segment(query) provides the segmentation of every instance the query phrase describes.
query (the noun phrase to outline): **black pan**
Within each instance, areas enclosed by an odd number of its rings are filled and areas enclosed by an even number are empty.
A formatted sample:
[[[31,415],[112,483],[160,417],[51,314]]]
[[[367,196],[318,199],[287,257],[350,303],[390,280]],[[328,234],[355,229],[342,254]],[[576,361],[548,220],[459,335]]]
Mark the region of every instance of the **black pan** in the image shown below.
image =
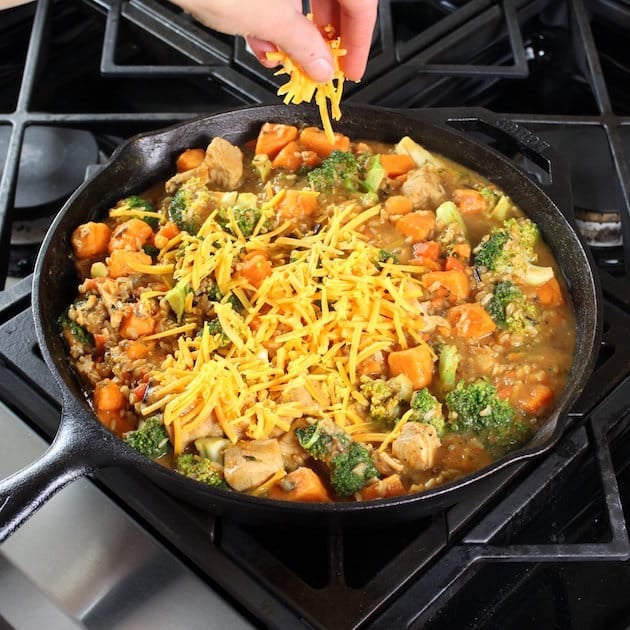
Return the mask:
[[[38,340],[44,359],[59,384],[62,398],[62,419],[54,442],[41,459],[0,483],[0,539],[7,537],[59,489],[75,479],[111,465],[127,468],[130,474],[146,476],[168,492],[213,513],[251,522],[284,523],[289,521],[328,524],[334,521],[347,525],[384,525],[425,515],[452,504],[465,493],[472,492],[480,480],[509,465],[538,456],[556,444],[568,423],[568,410],[582,390],[594,366],[601,332],[601,297],[592,261],[571,221],[572,206],[565,171],[556,167],[550,147],[527,131],[484,110],[451,111],[437,110],[406,112],[363,106],[346,106],[336,129],[352,137],[394,142],[407,134],[428,148],[476,170],[500,186],[539,225],[565,276],[577,315],[577,350],[567,385],[557,405],[528,444],[485,469],[454,482],[420,494],[360,503],[306,504],[275,501],[211,488],[186,478],[139,455],[99,424],[71,367],[56,319],[73,299],[77,284],[69,235],[79,223],[102,217],[119,198],[141,191],[172,174],[176,155],[190,146],[205,146],[216,135],[238,144],[255,137],[263,121],[319,124],[316,109],[279,106],[244,108],[197,119],[156,132],[138,135],[119,148],[108,164],[75,192],[55,219],[43,243],[35,269],[33,285],[33,313]],[[549,191],[549,195],[516,165],[514,160],[526,162],[539,172],[540,184]],[[504,152],[488,147],[488,140]]]

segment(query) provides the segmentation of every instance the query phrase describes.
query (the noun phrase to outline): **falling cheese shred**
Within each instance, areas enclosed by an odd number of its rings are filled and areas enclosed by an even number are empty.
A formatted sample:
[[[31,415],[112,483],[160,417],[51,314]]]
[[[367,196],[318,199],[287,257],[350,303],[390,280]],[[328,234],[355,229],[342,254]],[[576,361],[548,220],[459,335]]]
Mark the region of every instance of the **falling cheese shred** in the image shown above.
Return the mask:
[[[338,121],[341,117],[340,103],[342,96],[345,77],[340,65],[339,59],[346,54],[346,50],[342,48],[340,38],[335,38],[334,27],[328,25],[322,30],[331,51],[334,71],[333,78],[326,82],[320,83],[311,79],[297,63],[285,53],[280,50],[267,53],[267,59],[281,63],[281,68],[274,74],[279,75],[288,74],[289,80],[278,89],[278,95],[283,97],[284,104],[299,104],[305,102],[310,102],[314,99],[318,107],[323,128],[329,142],[334,143],[334,133],[330,118]],[[313,19],[310,14],[308,19]]]
[[[379,249],[368,242],[363,230],[370,221],[379,219],[380,205],[364,209],[352,202],[328,208],[329,216],[321,230],[298,239],[284,235],[279,230],[251,235],[247,242],[223,230],[211,214],[196,235],[186,234],[178,245],[173,265],[172,284],[184,282],[201,289],[215,283],[223,296],[236,295],[245,308],[237,311],[227,298],[213,302],[214,316],[220,324],[220,333],[196,312],[191,292],[185,302],[182,325],[144,337],[156,340],[177,335],[176,348],[151,375],[151,389],[142,412],[146,415],[162,410],[165,426],[170,427],[175,453],[182,452],[191,438],[219,425],[223,434],[235,443],[239,438],[264,439],[290,429],[292,421],[301,416],[329,417],[349,432],[361,436],[380,436],[383,441],[392,440],[357,409],[364,400],[359,391],[363,363],[402,347],[408,347],[416,335],[421,341],[424,319],[417,305],[424,292],[418,267],[378,263]],[[248,251],[261,252],[273,262],[270,272],[255,289],[240,273],[241,258]],[[159,258],[169,259],[169,251],[162,250],[155,265],[161,265]]]

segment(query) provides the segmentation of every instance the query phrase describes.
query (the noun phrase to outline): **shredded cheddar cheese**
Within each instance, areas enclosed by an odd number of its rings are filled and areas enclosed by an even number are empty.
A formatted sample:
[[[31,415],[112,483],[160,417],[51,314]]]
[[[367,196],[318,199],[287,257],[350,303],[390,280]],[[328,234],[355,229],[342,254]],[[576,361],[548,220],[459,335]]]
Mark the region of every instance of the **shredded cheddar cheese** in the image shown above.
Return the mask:
[[[156,333],[144,339],[158,339],[179,334],[177,348],[151,376],[152,389],[143,409],[144,416],[161,410],[171,432],[175,454],[184,451],[191,435],[206,432],[215,423],[233,443],[243,436],[264,440],[279,431],[287,432],[295,418],[305,415],[331,418],[350,433],[370,437],[381,434],[378,427],[367,421],[354,407],[365,402],[359,392],[362,363],[375,356],[409,344],[403,331],[422,332],[424,321],[417,304],[424,293],[420,267],[377,263],[378,248],[369,243],[362,229],[380,214],[380,204],[364,210],[353,202],[331,207],[327,224],[318,232],[298,239],[284,234],[282,229],[256,232],[246,241],[238,231],[233,234],[221,228],[214,213],[208,217],[196,235],[184,234],[173,259],[170,249],[161,251],[155,264],[162,268],[161,259],[173,260],[173,282],[186,284],[199,292],[215,281],[222,296],[235,295],[246,307],[241,313],[225,298],[213,304],[221,333],[211,332],[209,324],[197,316],[191,294],[184,304],[184,325]],[[275,262],[256,290],[239,271],[242,252],[256,252]],[[392,438],[384,433],[380,439],[389,442]]]
[[[339,37],[335,38],[333,26],[329,25],[323,29],[332,55],[334,71],[333,78],[325,83],[318,83],[311,79],[297,63],[281,50],[266,53],[269,60],[280,62],[282,67],[274,75],[288,74],[289,80],[277,90],[278,95],[284,97],[284,104],[299,104],[305,102],[312,102],[313,98],[319,109],[322,125],[328,140],[334,144],[334,134],[330,118],[338,121],[341,117],[340,105],[345,77],[339,62],[339,58],[345,55],[347,51],[341,47],[341,41]],[[330,102],[330,111],[327,103]]]

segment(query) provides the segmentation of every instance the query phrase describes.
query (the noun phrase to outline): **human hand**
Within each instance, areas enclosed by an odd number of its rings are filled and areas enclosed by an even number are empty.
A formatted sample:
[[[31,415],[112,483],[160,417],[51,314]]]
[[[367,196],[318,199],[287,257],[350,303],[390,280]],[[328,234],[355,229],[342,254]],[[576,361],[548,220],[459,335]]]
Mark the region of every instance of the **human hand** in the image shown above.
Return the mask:
[[[265,67],[275,67],[278,63],[267,60],[266,53],[280,48],[299,65],[315,82],[326,82],[333,77],[333,66],[331,54],[327,43],[319,29],[328,24],[335,28],[335,36],[341,36],[342,46],[348,53],[339,59],[346,78],[357,81],[362,77],[366,67],[377,12],[378,0],[311,0],[312,22],[303,15],[301,0],[250,0],[246,2],[230,0],[172,0],[206,26],[224,33],[245,37],[255,55]]]

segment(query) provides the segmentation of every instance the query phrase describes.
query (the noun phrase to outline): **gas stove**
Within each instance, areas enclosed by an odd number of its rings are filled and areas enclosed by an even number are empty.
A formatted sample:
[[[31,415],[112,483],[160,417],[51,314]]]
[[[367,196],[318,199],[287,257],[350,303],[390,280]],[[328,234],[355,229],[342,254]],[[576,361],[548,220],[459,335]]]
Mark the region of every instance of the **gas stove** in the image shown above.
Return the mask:
[[[629,276],[630,106],[628,96],[630,10],[623,2],[591,0],[406,2],[381,0],[368,70],[362,83],[348,86],[345,101],[407,109],[434,108],[440,116],[474,120],[481,107],[500,114],[506,129],[554,146],[571,175],[566,192],[597,265],[604,296],[604,334],[596,368],[587,387],[570,412],[570,427],[557,447],[540,459],[508,468],[480,484],[473,495],[447,510],[416,521],[377,530],[264,528],[233,523],[183,504],[127,470],[109,469],[62,489],[0,548],[0,620],[15,628],[92,628],[455,628],[625,628],[629,626],[630,540],[630,285]],[[129,136],[204,114],[250,104],[277,103],[278,79],[258,65],[242,41],[207,30],[165,0],[42,0],[0,13],[0,239],[0,428],[0,476],[6,476],[39,457],[53,437],[60,419],[59,395],[37,347],[30,309],[31,272],[44,231],[69,194]],[[521,154],[512,157],[524,171],[544,184],[549,175]]]

